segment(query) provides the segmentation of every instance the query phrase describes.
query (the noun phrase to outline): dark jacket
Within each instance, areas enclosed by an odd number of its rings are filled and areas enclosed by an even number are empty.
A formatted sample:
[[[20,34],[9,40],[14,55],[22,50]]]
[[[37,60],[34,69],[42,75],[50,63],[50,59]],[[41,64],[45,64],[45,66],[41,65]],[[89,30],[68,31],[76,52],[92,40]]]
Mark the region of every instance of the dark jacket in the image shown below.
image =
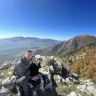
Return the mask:
[[[33,76],[31,77],[38,75],[39,73],[39,68],[41,67],[39,62],[38,65],[35,63],[31,63],[31,65],[29,69],[30,71],[30,76]]]
[[[28,78],[30,78],[30,73],[28,69],[29,69],[30,65],[30,59],[29,61],[24,57],[22,57],[17,63],[14,69],[14,75],[16,75],[19,79],[19,77],[26,76]]]

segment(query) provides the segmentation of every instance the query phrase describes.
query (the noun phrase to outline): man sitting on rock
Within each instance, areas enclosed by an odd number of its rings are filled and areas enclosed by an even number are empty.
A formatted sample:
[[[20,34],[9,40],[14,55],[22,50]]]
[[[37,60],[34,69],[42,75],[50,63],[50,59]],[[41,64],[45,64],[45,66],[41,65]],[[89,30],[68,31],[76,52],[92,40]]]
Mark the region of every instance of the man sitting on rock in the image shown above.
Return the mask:
[[[14,69],[14,75],[16,75],[18,80],[17,79],[17,84],[20,80],[20,90],[21,96],[28,96],[28,80],[37,80],[40,78],[36,77],[38,76],[32,77],[30,75],[29,69],[32,56],[32,51],[31,50],[27,50],[29,51],[25,52],[24,56],[18,61]],[[21,87],[22,87],[22,88],[21,89]]]

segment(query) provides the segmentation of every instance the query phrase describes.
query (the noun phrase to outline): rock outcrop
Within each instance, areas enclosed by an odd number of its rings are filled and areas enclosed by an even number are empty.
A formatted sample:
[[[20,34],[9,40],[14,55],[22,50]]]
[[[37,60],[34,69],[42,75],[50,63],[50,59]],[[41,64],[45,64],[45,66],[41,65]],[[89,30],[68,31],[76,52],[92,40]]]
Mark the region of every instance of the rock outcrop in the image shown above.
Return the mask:
[[[78,79],[75,79],[79,77],[77,76],[79,75],[72,73],[69,75],[65,78],[64,78],[59,74],[55,74],[53,78],[55,80],[51,82],[46,85],[45,89],[51,89],[51,90],[45,92],[48,92],[44,95],[46,96],[96,96],[96,85],[90,80],[85,80],[79,79],[79,83],[78,84]],[[12,88],[12,85],[16,79],[16,77],[12,75],[12,72],[14,68],[14,64],[9,64],[8,66],[5,64],[1,66],[2,68],[1,67],[2,71],[1,69],[0,73],[1,71],[0,76],[0,96],[11,96],[9,95],[10,91],[9,92],[10,88]],[[44,65],[40,70],[41,73],[44,74],[50,78],[50,81],[52,79],[50,75],[49,68],[48,66]],[[7,76],[6,78],[5,75],[4,71],[5,71],[8,70],[7,74],[6,72]],[[8,67],[3,67],[6,65]],[[39,94],[39,96],[43,96],[41,95]]]

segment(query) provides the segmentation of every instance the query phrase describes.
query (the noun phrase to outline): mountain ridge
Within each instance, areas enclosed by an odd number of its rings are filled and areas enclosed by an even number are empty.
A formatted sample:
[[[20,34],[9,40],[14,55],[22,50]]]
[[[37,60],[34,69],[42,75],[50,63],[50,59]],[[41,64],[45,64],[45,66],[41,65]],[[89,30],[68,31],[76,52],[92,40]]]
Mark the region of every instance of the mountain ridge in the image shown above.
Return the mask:
[[[95,36],[87,35],[79,35],[81,36],[77,36],[73,38],[59,44],[52,47],[50,47],[40,50],[40,49],[35,52],[35,54],[48,55],[56,55],[56,56],[65,54],[71,51],[73,51],[85,46],[87,46],[89,44],[96,42],[96,37]]]
[[[16,36],[14,37],[2,38],[0,38],[0,40],[4,40],[8,39],[6,40],[13,39],[35,39],[48,40],[52,40],[61,41],[63,40],[59,40],[47,38],[43,38],[33,37],[28,37],[20,36]]]
[[[32,48],[32,47],[41,47],[42,46],[48,47],[48,46],[52,46],[62,42],[61,41],[55,40],[54,39],[41,39],[41,38],[36,38],[36,37],[23,37],[23,36],[20,36],[20,37],[4,38],[4,39],[0,39],[0,51],[2,47],[4,49],[4,46],[6,49],[10,48],[9,49],[12,49],[12,47],[19,48],[19,47],[23,47],[24,46],[24,47],[29,47],[30,46]],[[33,45],[35,45],[33,46]],[[15,44],[14,44],[15,43]],[[14,45],[15,45],[15,46]],[[25,46],[24,45],[25,45]]]

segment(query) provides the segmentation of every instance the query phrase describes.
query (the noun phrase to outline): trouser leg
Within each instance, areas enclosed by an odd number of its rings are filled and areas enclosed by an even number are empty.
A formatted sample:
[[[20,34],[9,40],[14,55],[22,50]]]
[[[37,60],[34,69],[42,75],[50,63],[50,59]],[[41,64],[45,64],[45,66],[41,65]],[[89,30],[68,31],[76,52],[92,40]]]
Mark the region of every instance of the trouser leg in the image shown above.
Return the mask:
[[[44,82],[43,78],[41,74],[36,75],[39,77],[41,82],[40,83],[40,90],[43,91],[44,91]]]
[[[28,79],[24,79],[21,84],[22,88],[24,92],[24,94],[25,96],[28,95]]]

